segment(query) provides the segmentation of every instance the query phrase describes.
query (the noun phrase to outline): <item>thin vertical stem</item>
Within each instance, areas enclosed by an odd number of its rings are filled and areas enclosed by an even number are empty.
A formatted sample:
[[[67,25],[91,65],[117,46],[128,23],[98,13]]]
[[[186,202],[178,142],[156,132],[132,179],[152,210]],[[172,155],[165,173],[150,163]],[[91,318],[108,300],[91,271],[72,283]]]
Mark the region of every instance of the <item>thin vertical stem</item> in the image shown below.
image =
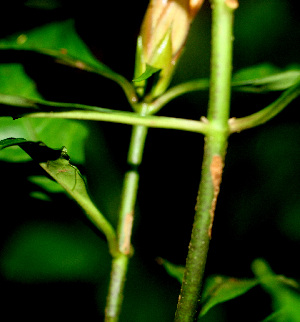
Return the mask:
[[[105,312],[105,322],[114,322],[118,321],[122,305],[124,288],[129,260],[131,253],[131,237],[133,221],[139,181],[139,175],[138,168],[141,163],[148,128],[144,126],[135,126],[133,127],[127,161],[129,168],[124,177],[123,187],[117,232],[119,255],[115,256],[112,260],[111,276]]]
[[[122,253],[126,254],[130,254],[130,247],[131,231],[133,220],[139,180],[139,175],[138,168],[141,163],[144,147],[146,137],[148,132],[148,128],[144,126],[134,126],[132,132],[132,136],[129,149],[127,161],[129,168],[125,175],[123,186],[123,191],[122,195],[118,226],[117,229],[117,233],[119,245],[119,249]]]
[[[205,138],[204,154],[202,168],[201,181],[199,187],[196,209],[184,276],[175,317],[175,321],[179,322],[191,322],[196,320],[200,306],[200,296],[206,262],[212,230],[215,208],[220,187],[229,131],[228,122],[230,106],[230,99],[232,52],[232,41],[233,11],[237,6],[237,2],[228,0],[212,0],[212,35],[211,80],[210,89],[209,106],[207,118],[209,122],[209,131]]]

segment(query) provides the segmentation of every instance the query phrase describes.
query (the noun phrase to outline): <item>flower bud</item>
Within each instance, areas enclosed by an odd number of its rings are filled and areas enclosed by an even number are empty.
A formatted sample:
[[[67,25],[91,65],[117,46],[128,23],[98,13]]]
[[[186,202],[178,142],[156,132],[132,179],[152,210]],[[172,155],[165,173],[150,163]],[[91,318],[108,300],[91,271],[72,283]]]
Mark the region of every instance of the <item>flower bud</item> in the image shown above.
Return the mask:
[[[186,41],[190,26],[196,14],[200,8],[204,0],[151,0],[146,12],[141,28],[137,43],[137,50],[135,72],[135,77],[139,77],[146,69],[146,65],[161,69],[158,80],[154,85],[151,91],[151,96],[154,97],[158,96],[164,92],[168,86],[171,80],[175,65],[184,47]],[[145,82],[142,86],[145,86]]]

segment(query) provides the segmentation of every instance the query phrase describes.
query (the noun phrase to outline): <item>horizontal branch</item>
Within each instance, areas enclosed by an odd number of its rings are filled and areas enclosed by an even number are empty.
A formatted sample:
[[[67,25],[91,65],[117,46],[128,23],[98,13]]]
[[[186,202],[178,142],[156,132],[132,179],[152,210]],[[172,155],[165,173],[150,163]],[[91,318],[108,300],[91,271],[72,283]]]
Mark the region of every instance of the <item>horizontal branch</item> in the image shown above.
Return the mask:
[[[209,128],[209,124],[200,121],[178,118],[158,116],[142,116],[132,112],[118,112],[111,110],[107,112],[89,111],[77,110],[72,111],[58,112],[41,112],[31,113],[23,115],[23,117],[34,118],[57,118],[70,119],[81,120],[104,121],[108,122],[125,124],[134,125],[141,125],[146,126],[152,128],[158,128],[180,130],[192,132],[200,133],[204,134],[208,132]]]

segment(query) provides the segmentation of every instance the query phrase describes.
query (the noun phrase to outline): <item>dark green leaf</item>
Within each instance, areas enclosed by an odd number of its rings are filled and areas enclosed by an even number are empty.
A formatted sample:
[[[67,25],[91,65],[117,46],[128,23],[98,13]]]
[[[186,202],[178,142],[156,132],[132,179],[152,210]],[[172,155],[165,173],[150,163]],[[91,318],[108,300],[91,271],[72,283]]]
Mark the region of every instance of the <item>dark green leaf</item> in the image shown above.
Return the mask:
[[[25,4],[26,6],[39,9],[46,10],[51,10],[56,9],[61,7],[61,1],[59,0],[27,0]]]
[[[27,142],[27,140],[23,138],[6,138],[8,139],[4,139],[0,141],[0,150],[2,150],[2,149],[16,145],[19,145],[23,143]]]
[[[200,313],[200,317],[206,314],[211,308],[220,303],[222,303],[235,298],[244,294],[259,283],[256,279],[238,279],[230,277],[224,276],[213,276],[206,279],[203,292],[202,299],[202,307]]]

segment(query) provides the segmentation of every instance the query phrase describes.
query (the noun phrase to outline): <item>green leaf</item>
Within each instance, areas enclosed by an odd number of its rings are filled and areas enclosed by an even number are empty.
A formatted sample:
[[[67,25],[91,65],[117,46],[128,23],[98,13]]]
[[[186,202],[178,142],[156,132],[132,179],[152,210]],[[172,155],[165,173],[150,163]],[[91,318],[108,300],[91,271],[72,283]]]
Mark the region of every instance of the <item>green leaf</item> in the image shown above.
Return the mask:
[[[88,133],[88,131],[84,124],[77,121],[59,119],[55,120],[49,119],[22,119],[12,120],[11,118],[3,117],[0,120],[0,140],[9,137],[20,137],[42,141],[56,148],[59,148],[64,145],[69,147],[70,154],[75,163],[80,164],[84,163],[85,157],[84,150],[84,146]],[[0,159],[5,161],[14,162],[24,162],[30,160],[30,156],[26,155],[21,149],[12,148],[4,151],[0,154]]]
[[[106,263],[109,263],[108,255],[103,243],[88,230],[84,230],[82,226],[68,225],[49,222],[33,222],[20,227],[7,241],[1,253],[1,262],[0,266],[2,275],[7,279],[16,282],[28,283],[39,282],[74,281],[95,282],[101,276],[105,274],[108,268]]]
[[[0,49],[5,49],[28,50],[34,51],[52,56],[66,62],[70,59],[70,63],[74,64],[74,67],[85,69],[83,68],[85,67],[78,62],[81,61],[109,72],[111,71],[107,66],[103,64],[95,58],[89,49],[78,35],[76,31],[74,21],[70,19],[70,20],[55,22],[39,27],[26,32],[13,35],[0,41]],[[78,60],[76,66],[76,62],[74,59]]]
[[[112,80],[119,84],[122,87],[130,102],[136,101],[136,96],[133,85],[122,76],[116,73],[104,64],[97,60],[86,45],[79,36],[76,31],[74,20],[69,20],[56,22],[45,25],[20,34],[14,35],[0,41],[0,49],[28,50],[53,57],[58,62],[76,68],[99,74]]]
[[[148,79],[149,78],[154,74],[155,74],[161,71],[161,69],[159,68],[154,67],[150,65],[146,64],[146,68],[145,72],[140,75],[140,76],[134,79],[133,78],[133,82],[141,82]]]
[[[201,301],[202,305],[200,313],[199,318],[203,316],[212,308],[218,304],[222,303],[235,298],[242,295],[258,284],[258,280],[253,278],[254,279],[238,279],[230,277],[224,276],[211,276],[206,279],[205,282]],[[158,263],[163,265],[169,275],[177,279],[181,284],[183,280],[184,271],[185,267],[176,265],[169,262],[163,259],[159,258]]]
[[[117,249],[117,243],[114,229],[94,204],[89,195],[85,181],[78,169],[69,162],[70,158],[65,147],[58,149],[52,149],[48,147],[42,142],[27,141],[19,138],[10,138],[0,141],[0,150],[6,148],[17,145],[23,149],[32,159],[39,163],[39,164],[46,172],[50,176],[61,185],[71,198],[73,198],[84,211],[89,219],[91,220],[98,229],[104,233],[109,243],[110,251],[115,254]]]
[[[202,296],[202,307],[200,313],[200,317],[204,316],[211,308],[220,303],[222,303],[235,298],[244,294],[257,285],[258,281],[255,279],[238,279],[230,277],[224,276],[213,276],[206,279]]]
[[[299,66],[293,66],[284,70],[280,69],[273,65],[266,63],[246,68],[239,71],[234,74],[232,80],[232,85],[236,89],[246,91],[262,92],[267,91],[271,91],[284,90],[294,85],[299,81],[300,77],[300,70]]]
[[[257,79],[269,76],[281,72],[280,68],[268,63],[264,63],[260,64],[244,68],[238,71],[233,74],[233,80],[236,81],[250,81],[254,79]]]
[[[11,63],[9,64],[0,64],[0,94],[8,95],[15,95],[19,96],[20,101],[15,101],[7,102],[11,105],[18,104],[29,105],[26,103],[26,99],[40,99],[43,97],[39,93],[37,89],[36,84],[26,73],[23,66],[17,63]],[[5,96],[3,95],[3,99]]]
[[[182,283],[184,272],[185,267],[183,266],[176,265],[164,259],[160,258],[157,259],[157,260],[159,264],[163,265],[167,273],[171,276],[175,278],[181,283]]]
[[[273,321],[279,321],[300,322],[300,288],[297,282],[293,280],[280,275],[276,275],[265,261],[261,259],[258,259],[253,262],[252,267],[254,274],[256,275],[259,282],[266,292],[269,293],[272,298],[276,319]],[[266,320],[270,320],[270,316],[269,318]]]
[[[42,119],[38,120],[28,119],[22,119],[12,120],[9,118],[0,118],[0,140],[9,137],[22,137],[31,140],[37,140],[45,142],[54,147],[68,146],[73,160],[77,163],[84,163],[84,143],[88,134],[88,131],[84,124],[75,121],[67,120],[60,120]],[[39,102],[43,102],[42,98],[37,90],[35,82],[26,74],[22,65],[18,64],[0,64],[0,116],[4,116],[9,115],[15,118],[22,114],[41,110]],[[10,149],[1,154],[0,159],[7,161],[19,162],[28,161],[28,156],[18,149]],[[57,105],[51,110],[64,110]]]
[[[0,141],[0,150],[16,145],[20,147],[33,159],[38,162],[43,169],[67,191],[70,196],[74,197],[75,201],[79,196],[81,201],[89,204],[89,198],[86,187],[85,182],[78,169],[69,162],[70,157],[68,155],[65,147],[58,149],[51,149],[41,142],[28,141],[21,138],[8,138]]]

